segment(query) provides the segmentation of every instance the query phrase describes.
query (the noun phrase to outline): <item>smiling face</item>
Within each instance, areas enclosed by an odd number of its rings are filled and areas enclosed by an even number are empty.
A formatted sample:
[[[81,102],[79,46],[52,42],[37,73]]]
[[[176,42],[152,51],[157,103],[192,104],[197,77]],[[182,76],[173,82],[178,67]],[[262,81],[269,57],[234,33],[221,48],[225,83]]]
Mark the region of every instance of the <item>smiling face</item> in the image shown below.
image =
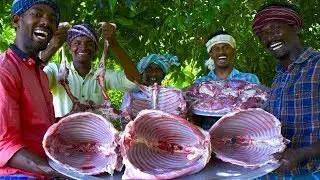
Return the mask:
[[[164,79],[165,75],[165,74],[162,70],[157,64],[153,63],[152,63],[145,69],[142,75],[142,83],[147,86],[150,86],[155,84],[156,82],[159,85],[161,85],[161,81]]]
[[[232,49],[232,46],[226,43],[221,43],[214,45],[211,49],[210,53],[209,53],[211,58],[214,60],[215,68],[225,68],[232,67],[233,65],[233,60],[235,56],[235,51],[233,47]]]
[[[69,51],[73,58],[73,62],[75,63],[86,64],[91,64],[91,63],[93,60],[96,53],[96,47],[95,43],[92,39],[87,36],[78,36],[71,42]]]
[[[22,44],[24,49],[30,52],[30,51],[36,54],[40,51],[44,50],[47,46],[57,28],[57,23],[58,19],[53,9],[49,6],[41,4],[36,4],[29,9],[21,15],[13,15],[13,24],[16,29],[17,38]]]
[[[269,51],[272,55],[273,56],[280,60],[288,58],[290,54],[294,52],[296,48],[299,44],[299,39],[298,35],[299,31],[295,28],[287,24],[275,21],[276,22],[271,22],[261,27],[257,33],[258,38],[259,38],[262,45],[269,50]]]

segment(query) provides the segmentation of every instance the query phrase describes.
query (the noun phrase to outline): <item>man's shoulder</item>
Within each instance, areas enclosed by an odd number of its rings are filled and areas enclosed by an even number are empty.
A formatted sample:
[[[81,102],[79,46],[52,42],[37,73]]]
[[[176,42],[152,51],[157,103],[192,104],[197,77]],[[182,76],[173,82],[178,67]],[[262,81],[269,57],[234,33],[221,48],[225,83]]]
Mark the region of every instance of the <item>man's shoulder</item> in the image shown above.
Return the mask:
[[[1,72],[6,71],[11,72],[9,73],[14,73],[19,71],[19,68],[18,67],[20,63],[17,63],[15,59],[6,52],[8,51],[6,51],[0,55],[0,66]]]
[[[199,78],[195,79],[193,83],[200,83],[206,81],[214,80],[214,78],[210,75],[207,75],[203,76]]]

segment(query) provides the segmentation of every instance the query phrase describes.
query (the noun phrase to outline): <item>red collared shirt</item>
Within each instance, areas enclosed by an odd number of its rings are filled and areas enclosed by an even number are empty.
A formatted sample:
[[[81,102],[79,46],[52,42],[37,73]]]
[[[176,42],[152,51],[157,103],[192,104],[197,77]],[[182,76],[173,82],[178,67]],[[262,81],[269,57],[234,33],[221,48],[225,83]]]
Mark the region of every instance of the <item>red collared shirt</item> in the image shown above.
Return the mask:
[[[47,130],[54,122],[54,111],[52,101],[52,96],[49,89],[48,79],[43,71],[36,65],[34,60],[28,57],[14,45],[11,45],[7,51],[0,55],[0,175],[18,174],[29,174],[18,169],[7,167],[6,165],[9,159],[19,150],[24,147],[41,157],[45,158],[46,156],[42,147],[42,140],[44,135]]]

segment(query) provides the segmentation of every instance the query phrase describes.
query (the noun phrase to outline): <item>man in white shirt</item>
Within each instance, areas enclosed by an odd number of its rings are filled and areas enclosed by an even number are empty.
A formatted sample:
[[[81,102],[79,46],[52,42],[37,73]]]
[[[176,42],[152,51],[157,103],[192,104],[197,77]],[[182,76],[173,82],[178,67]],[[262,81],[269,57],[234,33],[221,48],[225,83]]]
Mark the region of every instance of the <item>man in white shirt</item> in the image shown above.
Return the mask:
[[[68,79],[70,88],[72,93],[81,103],[85,103],[87,100],[91,100],[96,104],[102,104],[104,101],[99,84],[96,79],[97,75],[92,67],[92,63],[95,57],[98,47],[98,39],[94,30],[90,24],[85,23],[75,25],[70,29],[68,30],[62,27],[56,34],[55,39],[52,40],[48,48],[41,55],[43,60],[48,60],[63,44],[67,40],[69,47],[69,51],[72,56],[73,60],[68,67],[69,71],[69,75]],[[135,89],[135,84],[129,80],[140,82],[140,75],[134,63],[131,59],[130,60],[115,38],[115,27],[109,24],[102,28],[103,34],[103,38],[108,40],[110,46],[114,51],[125,72],[107,69],[105,75],[105,81],[107,89],[115,89],[125,91]],[[63,87],[58,83],[58,76],[60,64],[50,63],[43,69],[48,76],[50,89],[53,95],[53,101],[56,117],[62,117],[71,111],[72,107],[72,102]]]

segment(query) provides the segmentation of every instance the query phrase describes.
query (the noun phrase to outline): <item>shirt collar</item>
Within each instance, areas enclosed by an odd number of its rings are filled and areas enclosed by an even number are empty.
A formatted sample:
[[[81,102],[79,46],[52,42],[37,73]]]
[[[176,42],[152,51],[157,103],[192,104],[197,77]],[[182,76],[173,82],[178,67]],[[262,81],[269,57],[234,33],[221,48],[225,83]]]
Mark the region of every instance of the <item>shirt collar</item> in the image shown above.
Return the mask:
[[[69,68],[69,69],[78,74],[78,73],[73,64],[73,62],[71,62]],[[90,71],[89,72],[86,76],[93,74],[94,72],[93,68],[91,67]]]
[[[234,67],[233,69],[229,75],[228,75],[227,79],[233,78],[235,76],[241,73],[236,69]],[[214,80],[215,79],[219,79],[219,80],[221,79],[217,76],[216,75],[214,72],[214,70],[211,70],[209,74],[209,76],[212,76]]]
[[[12,44],[11,43],[9,47],[13,52],[13,53],[17,55],[23,62],[30,66],[34,67],[36,65],[39,67],[44,67],[44,63],[43,62],[40,58],[34,59],[30,57],[16,46],[17,45]]]
[[[292,66],[296,64],[300,64],[304,62],[310,58],[314,52],[313,48],[309,47],[307,49],[306,47],[299,57],[295,59],[293,63],[289,65],[288,69]],[[277,73],[281,73],[284,72],[284,69],[282,65],[281,64],[277,64],[276,67],[276,71]]]

